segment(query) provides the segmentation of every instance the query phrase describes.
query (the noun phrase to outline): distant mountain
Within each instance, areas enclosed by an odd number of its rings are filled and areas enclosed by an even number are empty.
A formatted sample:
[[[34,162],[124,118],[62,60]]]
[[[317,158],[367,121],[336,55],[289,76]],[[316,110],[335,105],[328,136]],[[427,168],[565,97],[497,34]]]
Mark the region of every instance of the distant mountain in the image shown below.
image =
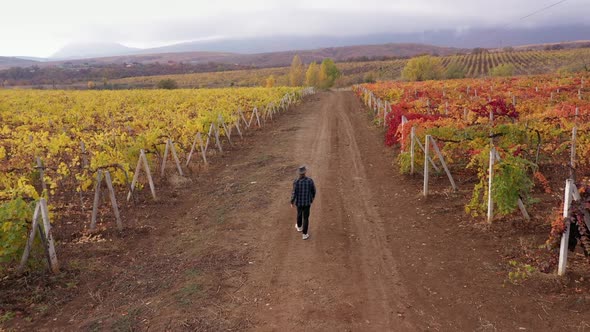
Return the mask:
[[[40,63],[40,62],[17,57],[0,57],[0,69],[14,67],[27,67],[35,65]]]
[[[48,61],[48,59],[46,58],[39,57],[21,56],[16,56],[13,58],[17,58],[19,59],[31,61],[40,62]]]
[[[585,40],[590,38],[590,25],[581,25],[577,26],[563,26],[524,28],[514,28],[506,27],[502,28],[426,31],[414,33],[387,33],[357,36],[283,36],[240,38],[217,39],[180,43],[161,47],[142,49],[132,48],[116,43],[79,43],[67,45],[51,57],[52,60],[78,59],[130,55],[172,53],[207,52],[250,54],[285,52],[296,50],[315,50],[320,49],[364,45],[393,44],[424,44],[445,47],[470,48],[480,47],[493,48],[531,44],[540,44],[579,40]]]
[[[215,52],[226,52],[246,54],[250,54],[282,52],[296,50],[310,50],[322,48],[399,43],[425,44],[446,47],[469,48],[483,47],[492,48],[530,44],[541,44],[590,39],[590,26],[566,26],[526,28],[471,29],[459,31],[453,30],[426,31],[417,33],[387,33],[357,36],[346,36],[342,37],[328,36],[280,36],[234,39],[219,39],[182,43],[139,51],[143,53],[163,53],[206,51]]]
[[[390,34],[383,34],[379,35],[353,36],[337,37],[339,36],[274,36],[266,37],[219,39],[181,43],[167,46],[143,50],[142,53],[200,52],[200,51],[219,52],[225,52],[245,54],[253,54],[283,52],[298,50],[312,50],[324,48],[331,48],[364,45],[371,45],[391,43],[395,43],[395,36]],[[420,41],[404,41],[410,43],[415,43]]]
[[[322,48],[313,50],[305,50],[248,54],[217,52],[192,52],[141,54],[135,54],[111,57],[71,60],[66,61],[71,65],[86,65],[93,66],[109,64],[138,63],[142,64],[157,63],[182,63],[194,64],[213,63],[239,65],[258,67],[275,67],[286,66],[290,64],[294,55],[298,54],[304,62],[321,61],[326,58],[331,58],[337,61],[343,61],[354,58],[409,57],[421,54],[430,54],[445,55],[468,52],[468,49],[461,49],[410,43],[406,44],[388,44]],[[61,62],[51,62],[46,64],[58,64]]]
[[[118,43],[73,43],[65,46],[50,57],[53,60],[62,60],[73,59],[90,58],[114,56],[124,55],[136,53],[142,49],[128,47]]]

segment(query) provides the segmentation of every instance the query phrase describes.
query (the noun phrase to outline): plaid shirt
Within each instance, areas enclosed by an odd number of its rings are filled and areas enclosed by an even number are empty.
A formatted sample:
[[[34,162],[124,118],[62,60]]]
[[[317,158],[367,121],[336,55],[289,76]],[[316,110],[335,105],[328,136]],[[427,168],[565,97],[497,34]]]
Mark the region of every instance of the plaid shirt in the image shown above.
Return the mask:
[[[291,199],[291,204],[295,204],[297,206],[310,206],[315,198],[316,190],[314,183],[312,179],[308,177],[302,177],[294,181],[293,185],[293,189]]]

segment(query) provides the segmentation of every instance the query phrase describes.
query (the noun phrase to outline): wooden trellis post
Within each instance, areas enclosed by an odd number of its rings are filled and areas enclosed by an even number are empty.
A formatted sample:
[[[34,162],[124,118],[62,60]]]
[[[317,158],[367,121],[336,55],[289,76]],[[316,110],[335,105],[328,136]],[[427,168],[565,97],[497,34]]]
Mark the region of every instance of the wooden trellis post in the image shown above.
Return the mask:
[[[568,249],[569,240],[571,223],[567,221],[565,230],[561,237],[560,250],[559,260],[558,265],[558,275],[561,276],[565,275],[567,263]],[[572,198],[572,191],[573,181],[567,178],[565,187],[564,200],[563,212],[562,217],[567,218],[569,214],[569,209],[571,204]]]
[[[433,137],[429,135],[430,137],[431,142],[438,157],[449,180],[453,190],[454,191],[458,190],[455,182],[450,172],[442,154],[436,142]]]
[[[161,177],[164,177],[165,173],[166,165],[168,157],[170,151],[172,155],[176,165],[178,171],[181,176],[184,176],[180,163],[179,159],[177,155],[175,147],[171,139],[166,140],[166,145],[162,163],[161,168]]]
[[[47,202],[45,198],[40,198],[36,205],[33,216],[31,229],[18,270],[19,272],[23,271],[29,258],[36,233],[38,232],[43,243],[44,249],[46,253],[50,269],[55,274],[59,273],[59,265],[55,248],[54,238],[51,231],[51,227]],[[43,227],[41,227],[38,221],[40,214],[42,219]]]
[[[431,135],[426,135],[425,139],[424,154],[425,155],[424,162],[424,176],[423,193],[424,197],[427,197],[428,193],[429,175],[429,165],[428,161],[429,157],[429,147]]]
[[[112,207],[116,220],[118,230],[122,231],[123,227],[119,212],[118,205],[116,199],[114,190],[110,174],[108,170],[104,170],[104,179],[107,185],[111,202]],[[100,168],[97,172],[97,181],[95,189],[95,194],[92,214],[91,219],[90,230],[93,231],[96,229],[96,224],[98,209],[100,198],[101,186],[103,179],[103,172]]]
[[[562,276],[566,273],[568,250],[570,232],[571,224],[569,221],[566,225],[566,228],[562,236],[560,246],[560,253],[558,267],[558,275]],[[579,192],[572,179],[566,180],[566,184],[564,196],[564,202],[563,217],[566,218],[569,216],[569,209],[571,205],[572,201],[579,201],[581,198]],[[590,213],[584,210],[584,221],[587,227],[590,229]]]
[[[241,118],[244,123],[245,127],[248,128],[250,127],[250,124],[246,119],[241,109],[238,109],[239,117],[240,118]],[[238,120],[239,122],[239,119]]]
[[[202,137],[200,132],[198,132],[195,136],[195,138],[192,145],[191,150],[187,158],[187,160],[185,166],[189,167],[188,166],[190,162],[192,156],[195,150],[197,144],[198,142],[199,146],[204,163],[207,164],[206,153],[203,143]]]
[[[233,146],[233,144],[231,140],[231,132],[228,128],[220,113],[218,119],[222,126],[224,130],[226,136],[230,145]]]
[[[154,200],[157,200],[154,183],[152,177],[147,158],[143,149],[141,149],[134,175],[130,188],[130,190],[127,196],[127,202],[131,199],[134,189],[139,177],[142,168],[142,164],[147,177],[151,193]]]
[[[437,156],[442,165],[445,172],[451,184],[452,189],[456,192],[457,188],[456,185],[442,154],[434,138],[430,135],[426,135],[424,149],[425,157],[425,161],[430,159],[432,166],[439,171],[434,162],[432,158],[431,159],[429,155],[430,145],[431,143]],[[426,198],[428,194],[429,184],[429,163],[425,162],[424,173],[424,180],[423,194]]]
[[[220,139],[219,127],[218,126],[214,126],[213,129],[214,129],[214,133],[215,137],[216,145],[221,153],[223,153],[223,151]]]
[[[249,121],[248,123],[248,127],[250,127],[252,122],[255,116],[256,118],[256,122],[259,128],[261,127],[261,124],[258,110],[256,107],[254,108]]]
[[[219,128],[215,126],[214,127],[214,123],[211,123],[209,131],[207,135],[207,139],[204,148],[205,154],[208,149],[210,143],[211,137],[211,135],[215,135],[216,145],[221,153],[223,153],[223,151],[219,138]]]
[[[241,131],[240,126],[240,119],[238,118],[235,123],[234,125],[240,137],[240,139],[243,139],[242,129]]]
[[[427,160],[428,161],[436,171],[437,173],[440,172],[440,168],[435,164],[433,160],[430,156],[426,154],[426,150],[425,145],[424,147],[415,135],[415,141],[418,145],[418,146],[425,155],[426,157],[427,155],[427,159],[425,159],[425,164]]]

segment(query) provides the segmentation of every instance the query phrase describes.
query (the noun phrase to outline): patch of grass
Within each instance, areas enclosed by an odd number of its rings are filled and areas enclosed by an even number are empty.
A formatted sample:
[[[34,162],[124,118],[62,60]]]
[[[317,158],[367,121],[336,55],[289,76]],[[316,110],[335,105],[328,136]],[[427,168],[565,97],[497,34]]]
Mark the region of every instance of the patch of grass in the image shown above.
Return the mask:
[[[195,268],[190,268],[192,269],[188,269],[185,271],[185,275],[188,277],[193,278],[197,277],[201,275],[201,271]]]
[[[85,325],[85,330],[89,332],[97,332],[101,330],[101,324],[102,322],[98,320],[94,320],[96,321],[93,321],[86,326]]]
[[[40,315],[44,315],[49,309],[49,306],[45,304],[40,304],[36,306],[35,309]]]
[[[201,294],[203,289],[201,285],[195,283],[191,283],[187,285],[186,285],[181,288],[177,294],[177,298],[178,302],[182,305],[189,305],[193,303],[193,299]]]
[[[222,224],[226,219],[226,213],[228,212],[228,208],[224,206],[223,206],[216,209],[215,214],[215,220],[217,224]]]
[[[66,283],[66,288],[68,289],[72,289],[77,287],[78,283],[78,281],[76,280],[72,280],[74,281],[70,281]]]
[[[11,311],[7,311],[0,315],[0,324],[6,323],[7,322],[11,320],[15,317],[15,313]]]
[[[258,163],[263,163],[268,161],[274,157],[271,155],[265,154],[258,157],[256,161]]]
[[[123,332],[128,332],[137,330],[136,326],[141,310],[140,308],[136,308],[129,310],[127,314],[116,320],[111,326],[112,331]]]
[[[520,284],[530,277],[534,273],[538,270],[531,265],[518,262],[512,259],[509,263],[510,271],[508,275],[508,280],[513,284]]]

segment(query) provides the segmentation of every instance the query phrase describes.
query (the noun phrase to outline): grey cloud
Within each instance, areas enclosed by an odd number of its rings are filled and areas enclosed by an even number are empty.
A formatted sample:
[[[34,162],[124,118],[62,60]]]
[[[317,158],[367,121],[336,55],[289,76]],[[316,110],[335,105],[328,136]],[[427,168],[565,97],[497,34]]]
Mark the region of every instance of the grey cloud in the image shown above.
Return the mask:
[[[103,40],[165,41],[190,40],[214,36],[235,37],[247,37],[282,34],[297,35],[310,35],[317,34],[338,36],[383,33],[406,33],[442,30],[455,30],[460,33],[471,28],[517,27],[533,27],[570,24],[587,24],[584,15],[590,12],[590,1],[572,0],[524,20],[518,19],[546,5],[535,1],[520,1],[516,4],[510,4],[506,1],[497,1],[495,5],[473,1],[457,0],[447,1],[443,5],[439,2],[430,1],[431,6],[424,0],[421,7],[422,13],[409,13],[383,6],[384,10],[368,7],[360,11],[332,9],[309,10],[305,9],[293,9],[261,11],[250,13],[226,12],[219,16],[203,17],[192,19],[176,19],[172,17],[166,20],[143,22],[138,24],[114,26],[89,26],[84,29],[84,37]]]

